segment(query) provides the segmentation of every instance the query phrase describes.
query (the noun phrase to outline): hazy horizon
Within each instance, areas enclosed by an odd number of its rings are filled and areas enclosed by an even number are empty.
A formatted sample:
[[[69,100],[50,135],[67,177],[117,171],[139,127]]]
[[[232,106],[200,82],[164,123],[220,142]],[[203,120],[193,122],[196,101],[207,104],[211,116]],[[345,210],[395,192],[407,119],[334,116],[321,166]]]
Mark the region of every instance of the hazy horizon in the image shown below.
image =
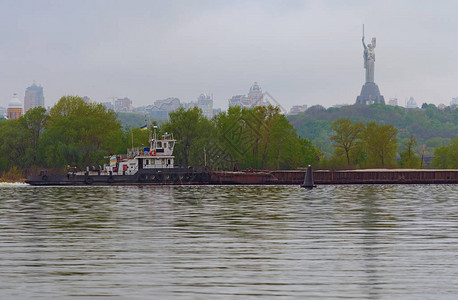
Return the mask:
[[[294,105],[316,105],[353,104],[364,82],[363,49],[361,42],[362,24],[365,24],[366,43],[370,42],[373,36],[377,38],[375,70],[375,81],[386,101],[397,96],[400,106],[412,95],[419,106],[424,102],[449,105],[451,99],[458,96],[456,87],[458,62],[454,55],[457,48],[455,18],[458,2],[450,1],[433,2],[425,1],[176,1],[55,1],[22,1],[0,0],[1,32],[3,39],[0,49],[0,62],[3,75],[0,84],[0,106],[6,107],[14,92],[23,101],[25,89],[34,82],[43,86],[46,106],[51,106],[64,95],[87,96],[96,101],[104,102],[114,98],[130,97],[136,107],[151,104],[156,100],[175,96],[183,102],[195,101],[201,93],[213,94],[216,107],[226,109],[228,99],[234,95],[247,93],[253,82],[258,82],[263,91],[268,91],[288,110]]]

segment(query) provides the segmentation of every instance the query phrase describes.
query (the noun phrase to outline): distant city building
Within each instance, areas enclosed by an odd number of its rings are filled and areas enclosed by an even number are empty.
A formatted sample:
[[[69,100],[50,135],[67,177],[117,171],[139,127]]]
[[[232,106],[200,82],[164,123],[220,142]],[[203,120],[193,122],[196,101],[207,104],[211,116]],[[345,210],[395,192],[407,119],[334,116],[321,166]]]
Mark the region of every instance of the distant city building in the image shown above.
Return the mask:
[[[81,98],[88,104],[93,104],[94,103],[91,98],[87,97],[89,96],[85,96]]]
[[[132,100],[130,100],[130,99],[126,97],[121,99],[116,99],[114,105],[116,113],[117,112],[131,112],[132,110]]]
[[[185,103],[181,103],[180,99],[172,97],[166,99],[160,100],[156,100],[153,105],[149,105],[145,107],[138,109],[150,114],[154,118],[169,119],[169,113],[173,112],[182,107],[187,110],[196,107],[201,108],[202,112],[205,117],[211,119],[218,111],[218,110],[213,109],[213,97],[203,93],[197,99],[197,101],[193,101]]]
[[[193,109],[194,107],[198,107],[198,103],[195,101],[190,101],[192,102],[183,103],[182,102],[180,106],[184,108],[186,110]]]
[[[114,106],[112,102],[102,102],[101,104],[103,105],[108,109],[114,110]]]
[[[390,98],[388,102],[388,105],[393,106],[398,106],[398,99],[396,98]]]
[[[339,108],[347,106],[349,106],[349,104],[336,104],[332,106],[335,108]]]
[[[174,111],[181,107],[182,107],[180,100],[177,98],[169,97],[169,98],[161,100],[155,100],[154,105],[150,105],[146,107],[146,111],[150,113],[152,117],[166,119],[170,118],[169,117],[169,113]]]
[[[179,98],[176,98],[170,97],[163,100],[156,100],[153,104],[163,110],[172,111],[174,111],[181,107],[181,103]]]
[[[251,108],[251,107],[260,106],[264,105],[263,98],[263,94],[261,89],[257,82],[254,82],[252,86],[250,88],[249,92],[247,96],[243,95],[237,95],[228,100],[229,104],[229,107],[236,106],[246,107]]]
[[[248,100],[249,104],[251,107],[256,106],[262,106],[264,105],[263,100],[263,94],[261,89],[257,82],[254,82],[254,83],[250,88],[248,95]]]
[[[26,88],[24,99],[24,113],[25,113],[30,109],[37,107],[45,107],[43,91],[43,87],[39,86],[37,86],[34,82],[30,87]]]
[[[0,107],[0,117],[7,118],[7,108],[3,107]]]
[[[296,105],[292,107],[289,113],[289,115],[295,115],[305,112],[307,109],[307,105]]]
[[[407,103],[406,108],[409,109],[417,109],[418,107],[418,106],[414,98],[412,97],[411,96]]]
[[[454,99],[453,97],[450,103],[450,106],[457,106],[458,104],[458,97],[455,97]]]
[[[213,111],[213,116],[216,116],[222,112],[222,109],[220,108],[214,108]]]
[[[206,118],[210,119],[214,116],[213,105],[213,97],[209,97],[211,96],[204,94],[202,94],[198,97],[197,102],[197,107],[201,109],[203,114]]]
[[[7,116],[9,120],[16,120],[20,118],[23,114],[22,102],[21,102],[17,96],[17,94],[14,94],[12,99],[9,101],[7,111]]]
[[[246,104],[248,103],[247,98],[245,95],[236,95],[227,101],[229,101],[229,107],[238,106],[244,107],[249,105]]]

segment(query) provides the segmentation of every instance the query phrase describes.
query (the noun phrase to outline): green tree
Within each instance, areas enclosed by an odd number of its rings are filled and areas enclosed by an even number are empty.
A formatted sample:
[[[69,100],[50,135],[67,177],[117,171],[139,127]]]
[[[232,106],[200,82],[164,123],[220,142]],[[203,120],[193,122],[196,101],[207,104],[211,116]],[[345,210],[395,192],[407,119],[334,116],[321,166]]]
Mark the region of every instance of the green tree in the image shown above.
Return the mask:
[[[98,166],[107,161],[103,157],[118,150],[123,143],[121,125],[115,112],[111,110],[107,110],[102,104],[88,104],[78,96],[67,96],[61,98],[57,104],[49,111],[49,118],[45,126],[45,130],[42,136],[42,143],[40,143],[40,152],[43,159],[42,164],[51,167],[63,167],[67,165],[75,165],[81,168],[88,166]]]
[[[360,138],[361,134],[364,129],[364,124],[357,122],[353,124],[349,119],[338,119],[332,123],[332,128],[336,134],[331,137],[331,140],[334,141],[334,146],[336,150],[334,155],[339,156],[343,153],[345,155],[347,166],[351,166],[351,159],[350,154],[354,149],[356,145],[357,140]]]
[[[6,170],[14,166],[21,168],[21,169],[29,167],[34,160],[29,154],[32,146],[32,137],[30,132],[27,128],[23,126],[23,122],[20,120],[8,120],[0,123],[0,169]]]
[[[420,166],[420,157],[414,153],[414,148],[417,144],[416,139],[412,136],[410,136],[406,143],[406,149],[402,152],[400,154],[400,158],[399,165],[403,168],[419,168]]]
[[[397,129],[391,125],[379,125],[374,122],[369,122],[366,126],[361,135],[362,140],[368,156],[367,161],[368,166],[373,167],[385,167],[394,166],[395,162],[397,147]]]
[[[268,134],[269,138],[266,140],[270,141],[265,145],[266,154],[262,156],[262,168],[273,169],[293,169],[306,166],[309,164],[313,165],[317,165],[320,155],[320,151],[315,148],[310,141],[304,138],[300,138],[297,134],[294,128],[283,115],[278,115],[269,127]]]
[[[30,109],[30,110],[24,115],[17,120],[9,120],[0,123],[0,170],[5,170],[14,167],[20,168],[21,170],[26,169],[33,165],[37,164],[38,153],[37,152],[40,134],[46,121],[46,109],[39,107]]]
[[[278,108],[270,105],[266,107],[256,107],[251,109],[238,107],[230,107],[227,112],[219,114],[216,119],[217,137],[218,137],[217,144],[222,152],[226,153],[230,159],[230,163],[222,164],[222,168],[230,168],[232,163],[243,169],[289,169],[306,166],[308,164],[313,164],[318,162],[320,155],[320,151],[315,148],[310,141],[299,137],[291,123],[280,112]]]
[[[350,105],[339,108],[319,109],[312,109],[298,115],[289,115],[288,119],[297,130],[300,136],[311,140],[316,147],[318,147],[330,157],[334,154],[335,148],[331,146],[333,141],[329,138],[334,135],[331,125],[333,121],[344,118],[350,119],[353,122],[361,122],[365,124],[372,122],[382,125],[392,125],[399,130],[398,139],[410,138],[411,134],[415,136],[419,145],[426,144],[428,139],[437,138],[450,139],[458,136],[458,109],[453,109],[447,106],[444,110],[438,109],[435,105],[429,104],[425,109],[419,110],[406,110],[401,107],[395,107],[387,105],[374,104],[365,106],[357,105]],[[441,144],[436,146],[429,146],[434,148],[442,146]],[[343,166],[345,161],[341,160]]]
[[[237,106],[227,108],[227,112],[219,113],[215,119],[216,133],[217,138],[214,145],[212,145],[212,153],[210,158],[216,166],[225,169],[229,169],[235,166],[241,168],[248,168],[252,166],[253,160],[253,136],[259,135],[257,128],[260,125],[253,123],[254,117],[250,116],[251,112],[250,110]]]
[[[211,121],[204,116],[199,108],[195,107],[187,110],[181,108],[169,114],[170,120],[162,126],[161,130],[164,132],[172,133],[177,141],[174,150],[175,160],[178,165],[187,166],[200,166],[204,165],[204,149],[208,148],[214,136],[214,127]]]
[[[432,161],[432,165],[437,168],[448,169],[458,169],[458,138],[453,138],[449,146],[444,146],[437,148],[434,152],[435,157]]]
[[[37,148],[39,140],[40,134],[42,133],[48,118],[45,107],[37,107],[29,110],[23,116],[20,120],[21,124],[29,130],[32,136],[32,147]]]

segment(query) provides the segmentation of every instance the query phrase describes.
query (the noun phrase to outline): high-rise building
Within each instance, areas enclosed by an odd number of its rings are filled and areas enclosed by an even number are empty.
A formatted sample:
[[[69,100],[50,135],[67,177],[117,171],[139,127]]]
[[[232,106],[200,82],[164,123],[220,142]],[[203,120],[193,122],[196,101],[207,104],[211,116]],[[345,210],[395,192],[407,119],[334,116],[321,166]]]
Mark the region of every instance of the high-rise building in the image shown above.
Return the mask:
[[[232,106],[238,106],[251,108],[256,106],[260,106],[264,105],[263,97],[263,93],[260,87],[257,82],[254,82],[252,86],[250,88],[249,92],[247,96],[243,95],[237,95],[228,100],[230,108]]]
[[[201,94],[198,98],[197,105],[197,107],[201,109],[203,114],[206,118],[211,119],[213,116],[213,98],[210,96],[205,94]]]
[[[115,100],[115,111],[118,112],[124,111],[125,112],[131,112],[132,110],[132,100],[128,99],[130,98],[125,97],[125,98]]]
[[[23,112],[22,104],[18,97],[17,98],[17,94],[14,94],[12,99],[9,101],[7,111],[7,116],[9,120],[16,120],[20,118],[22,116]]]
[[[247,97],[244,95],[236,95],[232,97],[228,100],[229,104],[229,107],[235,106],[239,106],[243,107],[246,106],[247,100],[246,101]]]
[[[43,87],[39,86],[37,86],[34,82],[30,87],[26,88],[24,99],[24,113],[25,113],[30,109],[37,107],[45,107],[43,91]]]
[[[254,106],[262,106],[263,104],[263,94],[261,89],[257,82],[254,82],[254,83],[250,88],[248,95],[248,97],[249,105],[253,107]]]
[[[108,109],[114,110],[114,106],[112,102],[102,102],[101,104],[103,105]]]

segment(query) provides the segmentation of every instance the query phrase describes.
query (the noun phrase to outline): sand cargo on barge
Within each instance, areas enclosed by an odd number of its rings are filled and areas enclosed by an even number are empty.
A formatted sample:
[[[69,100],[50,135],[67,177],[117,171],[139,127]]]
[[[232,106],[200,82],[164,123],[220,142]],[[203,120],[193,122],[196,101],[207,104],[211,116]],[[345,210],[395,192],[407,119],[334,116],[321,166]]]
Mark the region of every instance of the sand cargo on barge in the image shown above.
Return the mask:
[[[365,169],[361,170],[317,170],[313,171],[313,175],[314,183],[319,185],[332,184],[458,184],[458,170],[408,169]],[[304,182],[306,170],[288,170],[266,171],[247,170],[239,172],[231,172],[219,171],[211,172],[211,184],[290,184],[299,185]]]

